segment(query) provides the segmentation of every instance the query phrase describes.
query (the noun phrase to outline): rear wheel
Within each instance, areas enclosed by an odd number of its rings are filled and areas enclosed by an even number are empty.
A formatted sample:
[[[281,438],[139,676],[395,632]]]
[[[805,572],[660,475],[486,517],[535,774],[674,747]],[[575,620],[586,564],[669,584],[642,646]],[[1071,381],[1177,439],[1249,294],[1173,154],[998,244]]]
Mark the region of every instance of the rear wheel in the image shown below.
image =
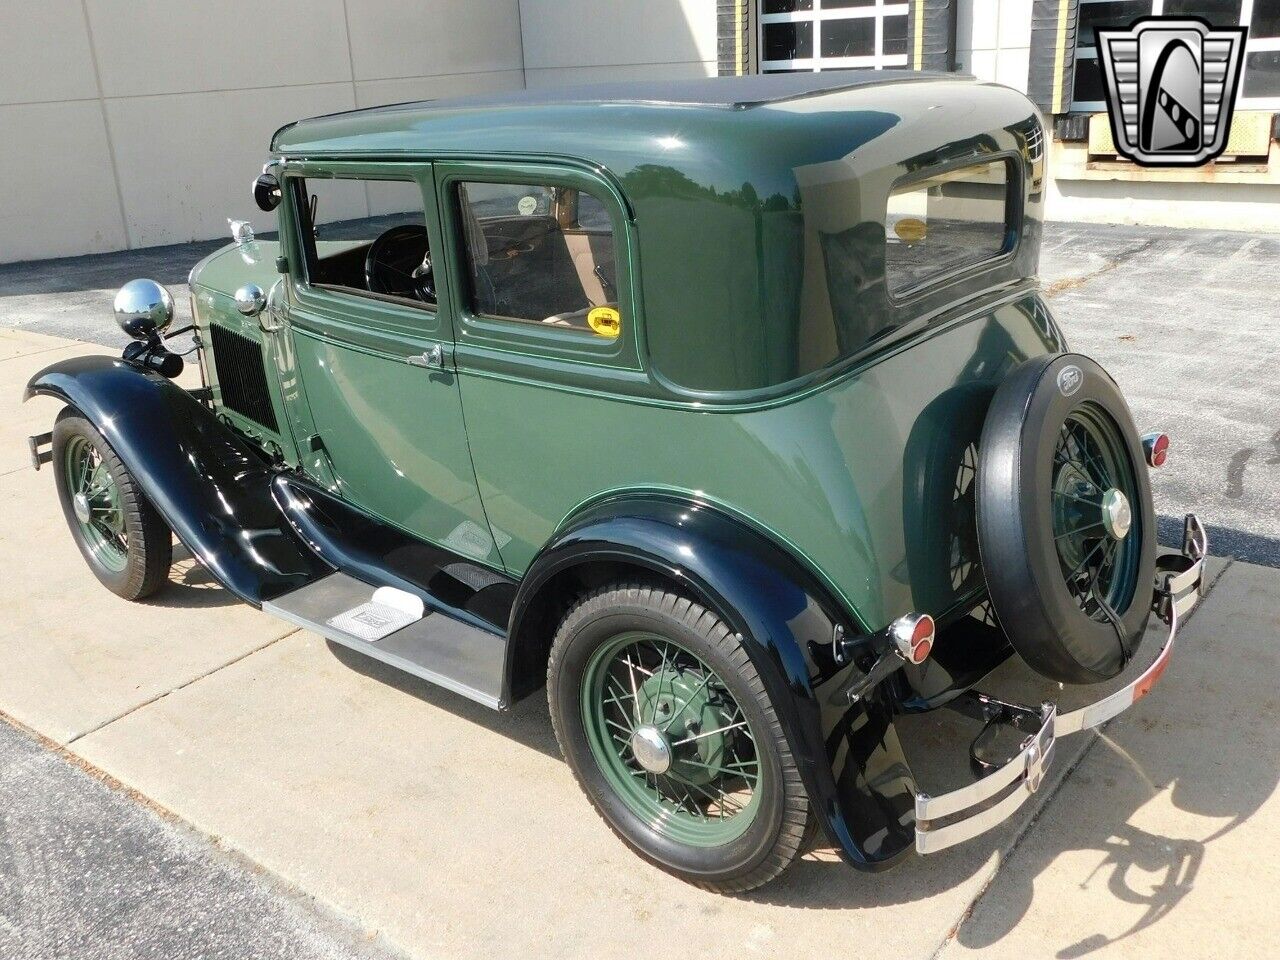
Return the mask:
[[[802,849],[809,812],[808,801],[786,739],[756,671],[738,639],[720,619],[699,604],[657,585],[619,584],[603,588],[575,604],[560,625],[549,662],[548,691],[552,720],[560,746],[582,789],[611,828],[640,855],[687,881],[721,892],[740,892],[759,886],[781,873]]]
[[[59,498],[73,538],[93,573],[111,591],[128,600],[139,600],[155,592],[165,581],[171,565],[173,536],[103,436],[76,410],[69,408],[60,413],[53,430],[52,461]]]

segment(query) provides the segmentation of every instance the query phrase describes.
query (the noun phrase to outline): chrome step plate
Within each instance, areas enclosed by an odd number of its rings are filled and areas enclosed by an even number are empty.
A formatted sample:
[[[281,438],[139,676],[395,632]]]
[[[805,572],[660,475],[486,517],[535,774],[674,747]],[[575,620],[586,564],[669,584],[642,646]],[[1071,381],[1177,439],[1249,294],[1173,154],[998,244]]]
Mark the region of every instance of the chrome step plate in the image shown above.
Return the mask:
[[[421,619],[424,614],[424,602],[415,595],[390,587],[381,587],[374,591],[371,600],[328,619],[327,624],[369,642],[375,642]]]
[[[329,640],[496,709],[505,709],[502,691],[507,638],[434,611],[415,610],[405,598],[421,605],[418,597],[388,588],[379,589],[341,573],[333,573],[304,587],[262,604],[263,611],[319,634]]]

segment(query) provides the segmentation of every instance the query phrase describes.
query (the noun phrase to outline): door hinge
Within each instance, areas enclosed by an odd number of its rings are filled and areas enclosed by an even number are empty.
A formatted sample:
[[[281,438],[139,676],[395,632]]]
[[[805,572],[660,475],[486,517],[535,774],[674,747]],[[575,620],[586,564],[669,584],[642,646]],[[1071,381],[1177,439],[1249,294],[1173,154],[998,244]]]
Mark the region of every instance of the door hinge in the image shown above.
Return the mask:
[[[415,366],[432,369],[444,369],[445,350],[439,343],[431,346],[421,354],[407,357],[405,362]]]

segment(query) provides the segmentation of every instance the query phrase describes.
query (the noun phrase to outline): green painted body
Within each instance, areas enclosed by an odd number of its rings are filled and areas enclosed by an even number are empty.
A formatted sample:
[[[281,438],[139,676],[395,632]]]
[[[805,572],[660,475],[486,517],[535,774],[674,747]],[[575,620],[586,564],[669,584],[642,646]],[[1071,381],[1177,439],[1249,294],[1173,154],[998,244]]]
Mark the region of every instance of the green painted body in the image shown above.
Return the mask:
[[[1036,289],[1043,161],[1031,138],[1041,130],[1032,105],[1017,92],[976,82],[903,77],[755,105],[678,103],[568,95],[391,107],[305,121],[276,133],[272,159],[282,177],[345,172],[416,180],[422,189],[441,302],[434,312],[317,290],[306,283],[291,190],[279,210],[281,245],[260,241],[216,253],[192,271],[198,323],[223,325],[264,343],[280,429],[274,433],[227,410],[228,421],[366,511],[427,539],[519,578],[561,526],[586,504],[619,491],[676,491],[715,503],[766,532],[814,570],[863,626],[875,630],[909,609],[941,615],[977,601],[981,587],[969,516],[954,491],[958,459],[976,438],[991,394],[1006,372],[1024,358],[1064,347]],[[529,181],[531,177],[590,190],[610,210],[617,242],[623,335],[615,341],[471,316],[465,307],[453,179]],[[1006,156],[1020,173],[1015,230],[1004,255],[899,300],[887,295],[883,275],[885,202],[892,185],[917,171]],[[230,293],[250,280],[268,289],[278,280],[282,330],[265,333],[235,312]],[[439,343],[452,355],[444,371],[427,371],[405,361]],[[833,238],[857,255],[828,275]],[[277,275],[276,255],[287,258],[285,277]]]

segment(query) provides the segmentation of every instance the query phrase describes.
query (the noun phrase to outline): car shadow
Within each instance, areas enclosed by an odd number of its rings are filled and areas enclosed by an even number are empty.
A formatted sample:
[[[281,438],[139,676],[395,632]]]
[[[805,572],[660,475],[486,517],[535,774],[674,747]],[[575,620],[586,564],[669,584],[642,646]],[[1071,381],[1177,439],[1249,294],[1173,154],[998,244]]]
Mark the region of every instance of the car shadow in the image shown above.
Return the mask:
[[[326,641],[329,650],[344,666],[362,675],[506,738],[557,759],[561,756],[550,722],[545,695],[536,693],[515,704],[510,711],[500,712],[374,659],[340,644]]]
[[[189,552],[183,545],[175,540],[173,547],[173,559],[168,583],[145,601],[150,606],[165,608],[206,609],[229,607],[242,602],[224,588]]]
[[[1272,676],[1256,667],[1266,658],[1236,644],[1269,645],[1267,631],[1225,627],[1238,613],[1206,612],[1207,622],[1181,640],[1171,668],[1149,699],[1098,734],[1084,734],[1062,741],[1041,809],[1024,808],[1015,820],[986,836],[927,858],[911,856],[895,869],[881,874],[856,873],[829,848],[807,854],[777,881],[744,897],[801,909],[848,909],[922,900],[992,871],[999,860],[1000,872],[983,891],[954,936],[968,950],[989,947],[1005,938],[1030,914],[1038,888],[1041,896],[1070,897],[1080,922],[1035,934],[1044,944],[1043,955],[1073,960],[1141,933],[1172,913],[1193,889],[1213,845],[1248,821],[1280,787],[1280,769],[1266,760],[1279,750]],[[938,710],[918,718],[918,728],[902,736],[916,773],[945,771],[946,785],[924,784],[929,790],[959,787],[970,722]],[[996,695],[1008,694],[1000,669],[993,677]],[[1069,710],[1098,695],[1062,704]],[[1129,926],[1116,930],[1115,918],[1126,918]]]
[[[1088,750],[1089,765],[1074,771],[1042,807],[1034,826],[1008,827],[958,848],[926,858],[911,856],[891,871],[877,874],[854,871],[826,844],[808,853],[777,881],[743,898],[801,909],[852,909],[923,900],[967,881],[999,857],[1014,875],[986,892],[978,907],[983,923],[959,928],[958,941],[971,950],[993,945],[1012,930],[1032,906],[1036,878],[1064,854],[1095,849],[1103,858],[1077,879],[1081,888],[1103,884],[1113,899],[1143,907],[1141,917],[1119,935],[1086,934],[1058,947],[1054,956],[1069,960],[1133,935],[1163,919],[1191,891],[1210,845],[1249,819],[1275,791],[1278,778],[1273,770],[1260,771],[1242,753],[1232,766],[1205,762],[1219,746],[1220,732],[1182,739],[1181,744],[1197,764],[1179,760],[1137,760],[1143,748],[1125,749],[1127,730],[1101,737]],[[1201,840],[1151,829],[1141,813],[1144,806],[1169,790],[1177,809],[1218,823]],[[1110,770],[1118,757],[1124,770],[1098,779],[1086,772],[1098,763]],[[1009,852],[1023,829],[1032,829],[1036,835]],[[1223,782],[1231,782],[1233,790],[1223,791]]]

